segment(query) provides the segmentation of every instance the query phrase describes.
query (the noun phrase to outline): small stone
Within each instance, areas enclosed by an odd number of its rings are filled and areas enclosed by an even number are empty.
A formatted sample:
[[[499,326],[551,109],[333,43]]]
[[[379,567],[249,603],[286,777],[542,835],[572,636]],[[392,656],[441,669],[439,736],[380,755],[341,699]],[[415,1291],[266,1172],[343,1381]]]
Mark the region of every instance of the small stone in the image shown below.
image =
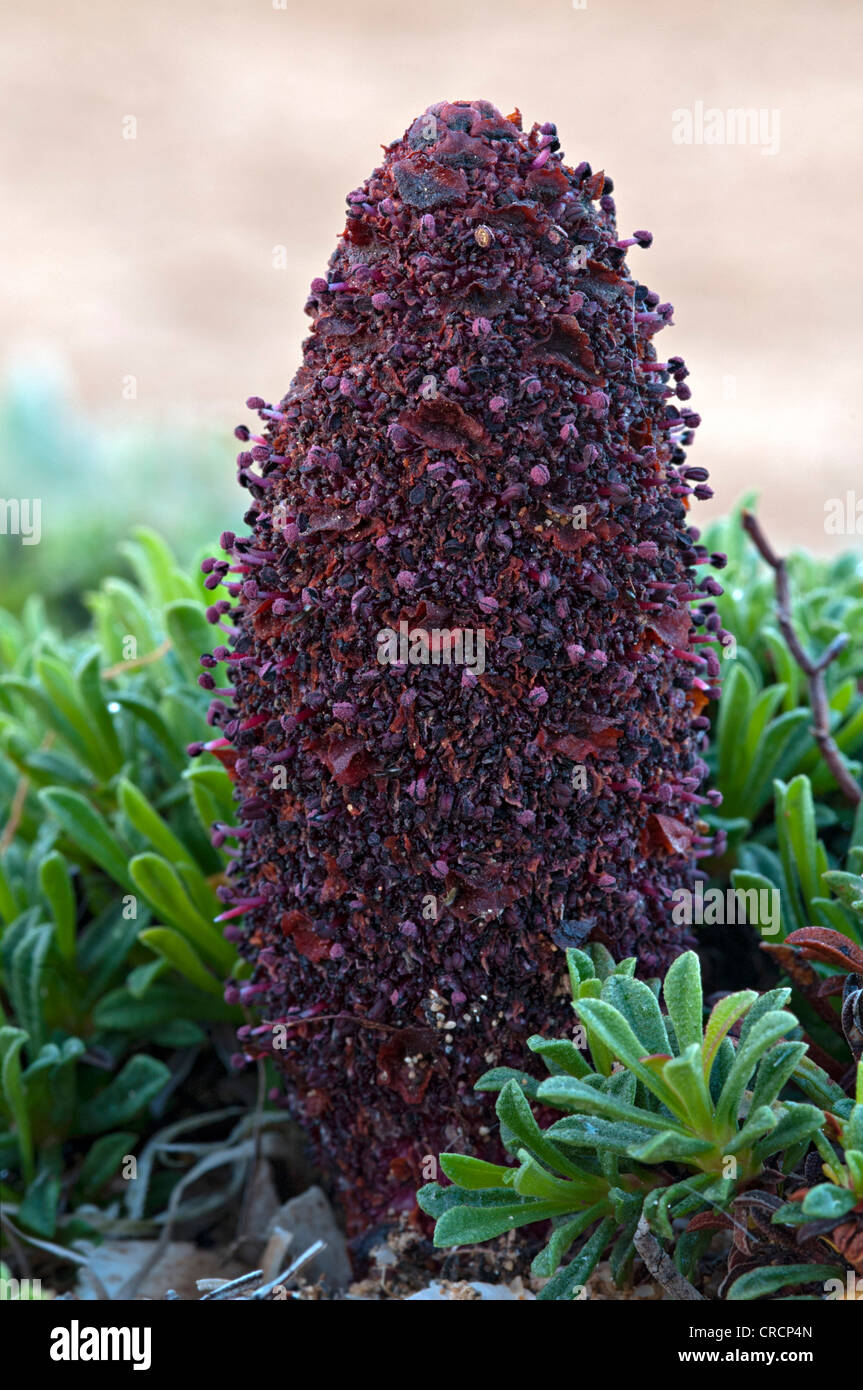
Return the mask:
[[[536,1297],[527,1290],[515,1291],[505,1284],[491,1284],[479,1281],[463,1282],[433,1281],[425,1288],[410,1296],[406,1301],[511,1301],[532,1300]]]
[[[331,1290],[342,1290],[351,1283],[352,1273],[345,1236],[337,1225],[330,1203],[320,1187],[312,1186],[298,1196],[287,1201],[274,1216],[267,1230],[268,1241],[281,1234],[290,1236],[288,1261],[297,1258],[317,1240],[325,1241],[325,1248],[303,1267],[302,1276],[304,1282],[313,1283],[320,1279]]]

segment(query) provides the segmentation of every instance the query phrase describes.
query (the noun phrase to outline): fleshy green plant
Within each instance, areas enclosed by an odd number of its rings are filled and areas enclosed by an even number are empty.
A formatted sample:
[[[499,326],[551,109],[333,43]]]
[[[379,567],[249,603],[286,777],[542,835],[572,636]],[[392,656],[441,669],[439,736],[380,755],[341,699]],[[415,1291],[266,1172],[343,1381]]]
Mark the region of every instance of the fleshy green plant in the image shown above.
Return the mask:
[[[722,626],[734,635],[734,644],[726,653],[722,697],[715,712],[715,737],[708,757],[724,798],[719,816],[708,813],[708,820],[726,825],[732,846],[744,838],[769,806],[776,780],[789,781],[806,774],[818,799],[835,795],[836,784],[813,738],[806,680],[776,622],[775,575],[759,556],[740,525],[740,512],[753,501],[748,497],[731,516],[714,522],[705,530],[704,544],[727,555],[728,563],[722,577],[724,593],[714,601]],[[812,653],[824,652],[843,633],[849,640],[825,671],[832,734],[852,773],[859,778],[863,757],[863,554],[856,550],[829,560],[797,550],[788,560],[793,622],[803,644]]]
[[[789,934],[781,944],[764,943],[763,948],[773,956],[794,988],[793,1009],[806,1030],[805,1038],[821,1050],[820,1060],[833,1077],[851,1091],[854,1081],[854,1069],[846,1064],[849,1049],[856,1063],[863,1055],[863,948],[843,934],[814,925],[800,929]]]
[[[814,1239],[824,1241],[850,1264],[859,1277],[857,1282],[863,1289],[863,1065],[858,1065],[855,1103],[845,1117],[835,1117],[832,1138],[825,1132],[815,1133],[813,1139],[822,1167],[823,1180],[792,1194],[792,1199],[778,1208],[772,1217],[772,1225],[792,1228],[798,1247]]]
[[[801,970],[794,963],[813,932],[835,932],[847,942],[852,958],[863,946],[863,803],[858,807],[848,832],[837,832],[837,812],[815,800],[810,779],[802,774],[789,783],[775,782],[774,819],[738,847],[737,866],[730,874],[731,885],[741,894],[775,892],[780,911],[771,924],[775,928],[762,944],[786,972],[795,989],[792,1008],[812,1039],[834,1059],[837,1078],[847,1069],[847,1050],[839,1020],[840,1005],[833,1009],[824,993],[840,962],[835,950],[822,960],[810,954]],[[789,950],[782,945],[790,937]]]
[[[688,951],[668,969],[661,993],[633,977],[634,961],[615,965],[593,947],[589,953],[567,950],[574,1009],[584,1033],[578,1040],[531,1038],[529,1045],[552,1073],[546,1081],[498,1069],[479,1078],[478,1090],[499,1090],[497,1107],[502,1145],[517,1159],[517,1167],[454,1154],[441,1155],[441,1167],[453,1186],[428,1185],[419,1192],[420,1207],[436,1219],[435,1244],[445,1246],[473,1243],[537,1221],[552,1220],[552,1235],[533,1263],[533,1274],[550,1278],[540,1296],[550,1301],[572,1297],[608,1249],[614,1278],[624,1278],[633,1258],[636,1227],[642,1216],[656,1236],[672,1241],[676,1218],[728,1207],[737,1193],[762,1173],[769,1160],[790,1174],[825,1123],[824,1106],[849,1107],[841,1090],[807,1059],[795,1016],[784,1009],[791,990],[744,991],[721,998],[704,1023],[699,959]],[[704,1242],[703,1232],[676,1241],[675,1257],[682,1272],[690,1273]],[[534,1115],[531,1100],[562,1113],[560,1118],[542,1129]],[[792,1081],[809,1099],[787,1097]],[[560,1263],[577,1242],[575,1257],[565,1267]]]
[[[823,1162],[824,1182],[809,1188],[799,1205],[799,1214],[809,1219],[840,1218],[847,1215],[863,1202],[863,1066],[858,1066],[855,1102],[846,1116],[838,1119],[836,1127],[836,1138],[842,1153],[838,1153],[826,1134],[818,1131],[813,1136],[813,1141]]]
[[[815,802],[810,778],[801,774],[788,784],[778,781],[774,784],[774,821],[740,847],[737,856],[738,867],[730,873],[733,886],[739,890],[779,890],[780,914],[776,939],[781,941],[791,932],[812,925],[833,929],[863,946],[863,803],[858,807],[850,833],[844,864],[834,860],[818,833],[819,821],[834,824],[836,818]]]
[[[210,755],[189,771],[184,745],[202,735],[209,696],[194,683],[206,630],[202,584],[179,571],[168,549],[152,534],[142,531],[125,550],[139,583],[107,578],[90,598],[93,628],[68,642],[53,630],[37,600],[19,618],[0,612],[0,822],[6,826],[0,858],[0,984],[7,1023],[0,1031],[0,1164],[7,1172],[3,1198],[21,1226],[52,1239],[74,1204],[95,1198],[134,1144],[151,1108],[171,1091],[170,1054],[200,1046],[209,1023],[240,1023],[243,1013],[223,999],[223,979],[244,970],[215,920],[224,908],[216,893],[227,859],[209,840],[212,821],[231,821],[231,782],[223,766]]]
[[[110,1187],[124,1153],[144,1154],[176,1130],[176,1081],[204,1055],[210,1029],[242,1022],[242,1010],[223,1001],[222,980],[246,972],[213,920],[224,909],[216,894],[228,858],[209,838],[213,822],[229,827],[235,811],[230,776],[216,756],[207,752],[190,769],[185,745],[202,738],[209,693],[198,689],[199,655],[213,635],[202,613],[210,597],[196,569],[186,575],[156,536],[142,530],[123,551],[135,582],[109,575],[87,599],[92,623],[70,639],[54,628],[39,598],[0,618],[0,923],[0,1157],[3,1207],[25,1235],[68,1244],[114,1210]],[[606,1250],[621,1281],[632,1264],[635,1224],[645,1210],[659,1239],[669,1241],[662,1216],[738,1212],[777,1162],[758,1173],[759,1146],[773,1141],[789,1105],[804,1103],[827,1116],[812,1140],[830,1143],[818,1183],[800,1178],[791,1144],[773,1207],[802,1212],[809,1190],[829,1184],[847,1209],[858,1139],[848,1146],[851,1099],[803,1053],[790,1080],[764,1108],[780,1116],[773,1132],[740,1138],[752,1116],[750,1080],[725,1156],[738,1162],[733,1186],[716,1165],[726,1131],[701,1132],[706,1119],[718,1124],[716,1085],[738,1043],[726,1036],[718,1047],[708,1092],[713,1110],[676,1115],[608,1045],[587,1016],[592,1005],[609,1005],[638,1037],[655,1013],[627,961],[616,967],[601,947],[573,956],[573,989],[583,1009],[584,1048],[569,1039],[532,1039],[551,1076],[543,1084],[520,1072],[490,1072],[479,1089],[498,1091],[503,1139],[519,1163],[476,1168],[477,1160],[445,1156],[444,1171],[481,1187],[456,1186],[422,1198],[468,1230],[474,1207],[501,1232],[539,1219],[536,1202],[575,1202],[554,1218],[551,1243],[536,1267],[566,1289],[583,1281]],[[714,866],[717,882],[780,887],[784,932],[827,925],[857,944],[863,938],[863,859],[860,830],[815,759],[805,689],[765,631],[773,623],[773,578],[729,520],[711,528],[708,545],[728,552],[727,595],[716,603],[739,641],[737,662],[722,662],[726,677],[741,664],[762,693],[784,684],[788,689],[740,706],[715,783],[734,810],[740,721],[755,721],[761,782],[736,822],[726,816],[732,850]],[[844,729],[846,758],[858,758],[859,695],[847,687],[860,673],[860,561],[792,557],[796,623],[814,651],[842,628],[858,635],[828,671],[837,740]],[[580,1146],[537,1126],[531,1107],[541,1088],[571,1082],[587,1086],[590,1111],[579,1101],[542,1097],[585,1142]],[[656,1161],[615,1151],[607,1127],[637,1125],[632,1147],[657,1142],[660,1122],[689,1156]],[[154,1184],[135,1187],[134,1220],[159,1209],[178,1173],[170,1167]],[[842,1037],[828,1036],[795,987],[789,1011],[813,1038],[840,1055]],[[709,1231],[697,1227],[674,1240],[677,1267],[692,1275]],[[806,1229],[810,1269],[836,1253],[810,1234],[817,1196],[796,1225],[774,1226],[776,1233]],[[670,1061],[686,1064],[666,999],[667,1059],[644,1061],[658,1086]],[[760,1012],[789,1014],[786,989],[751,1003],[741,1021],[754,1030]],[[775,1273],[749,1278],[730,1297],[770,1296]],[[859,1213],[851,1209],[834,1222],[851,1260]],[[770,1045],[756,1072],[755,1087],[771,1051],[803,1048],[800,1029],[789,1024],[790,1035]],[[805,716],[788,745],[770,726],[798,708]],[[234,1185],[242,1178],[245,1138],[229,1147]],[[633,1106],[639,1118],[610,1116],[610,1103]],[[836,964],[814,962],[818,980],[825,981]],[[579,1177],[550,1163],[551,1153],[579,1171]],[[226,684],[222,667],[207,673],[217,687]]]

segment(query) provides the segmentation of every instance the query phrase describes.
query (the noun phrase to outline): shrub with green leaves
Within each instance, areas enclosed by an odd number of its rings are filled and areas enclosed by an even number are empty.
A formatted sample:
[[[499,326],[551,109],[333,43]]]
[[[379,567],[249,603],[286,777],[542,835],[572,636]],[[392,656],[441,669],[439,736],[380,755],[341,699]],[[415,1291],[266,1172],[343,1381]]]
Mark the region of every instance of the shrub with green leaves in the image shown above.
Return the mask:
[[[743,991],[721,998],[704,1021],[700,967],[695,953],[682,954],[669,968],[661,991],[633,977],[634,960],[615,965],[602,949],[567,950],[574,1009],[581,1028],[575,1039],[533,1037],[528,1044],[551,1073],[545,1081],[502,1068],[483,1075],[476,1088],[496,1092],[501,1143],[518,1160],[515,1167],[453,1154],[441,1154],[440,1166],[453,1185],[429,1184],[418,1193],[421,1208],[435,1218],[435,1243],[440,1246],[471,1244],[538,1221],[551,1221],[551,1235],[532,1265],[533,1274],[550,1279],[539,1297],[558,1301],[574,1297],[606,1253],[615,1279],[623,1283],[633,1263],[637,1223],[643,1218],[654,1235],[672,1243],[679,1272],[691,1278],[711,1233],[697,1229],[677,1235],[675,1221],[706,1211],[727,1211],[736,1196],[769,1169],[789,1179],[813,1143],[821,1144],[826,1124],[836,1132],[852,1113],[852,1101],[807,1057],[796,1017],[785,1009],[791,990]],[[807,1283],[843,1272],[839,1259],[834,1266],[807,1267]],[[559,1112],[560,1118],[541,1128],[530,1102]]]
[[[207,752],[190,767],[185,747],[203,739],[210,692],[199,688],[200,654],[213,644],[203,577],[183,572],[158,537],[141,530],[122,550],[135,582],[109,575],[87,599],[92,623],[70,639],[53,627],[38,597],[0,620],[0,1196],[20,1231],[67,1244],[90,1226],[125,1153],[138,1152],[155,1125],[172,1124],[177,1081],[219,1024],[231,1035],[244,1013],[224,1000],[223,981],[247,972],[215,921],[224,906],[217,895],[230,851],[221,848],[235,812],[230,777],[217,757]],[[702,1030],[691,955],[672,968],[662,995],[634,979],[632,961],[616,965],[600,947],[569,956],[583,1048],[570,1039],[532,1039],[550,1074],[544,1083],[519,1073],[490,1072],[478,1088],[497,1091],[502,1139],[518,1165],[502,1166],[445,1154],[442,1166],[457,1186],[423,1191],[445,1244],[482,1238],[552,1216],[552,1237],[535,1268],[552,1279],[543,1297],[566,1297],[606,1251],[620,1280],[632,1266],[635,1225],[643,1212],[662,1241],[676,1216],[735,1211],[781,1162],[782,1180],[770,1203],[809,1235],[819,1202],[840,1210],[845,1250],[854,1253],[857,1137],[848,1142],[851,1103],[835,1080],[847,1066],[842,1029],[826,1026],[825,1013],[860,1009],[860,993],[808,1003],[783,956],[795,992],[735,995],[742,1013],[727,1023],[727,1000]],[[780,889],[782,919],[773,947],[804,952],[785,936],[809,928],[838,930],[858,951],[863,941],[863,814],[854,818],[817,756],[805,685],[774,622],[773,578],[732,518],[711,527],[707,545],[730,555],[718,614],[737,637],[737,659],[723,663],[727,689],[713,758],[725,805],[705,817],[729,831],[729,853],[710,866],[721,885]],[[793,556],[794,621],[811,651],[821,650],[843,629],[854,639],[827,671],[834,737],[855,774],[863,751],[860,681],[863,622],[860,556],[828,561]],[[677,1266],[692,1275],[709,1231],[698,1226],[674,1239]],[[793,1164],[811,1136],[825,1171],[805,1188]],[[808,1057],[800,1028],[837,1060],[830,1078]],[[836,957],[809,955],[818,988],[827,990]],[[561,1116],[540,1130],[530,1106],[537,1101]],[[824,1263],[825,1236],[807,1241],[812,1263]],[[221,667],[206,672],[205,685],[228,685]],[[826,1183],[842,1190],[839,1198],[807,1195]]]
[[[5,1171],[3,1198],[21,1226],[52,1239],[77,1203],[97,1196],[172,1087],[172,1054],[204,1043],[208,1024],[242,1022],[241,1010],[224,1002],[223,980],[244,970],[215,920],[223,908],[216,893],[227,859],[210,841],[211,823],[232,821],[231,781],[222,765],[209,755],[190,770],[185,744],[202,736],[209,696],[195,684],[209,631],[203,612],[204,585],[180,571],[164,544],[143,530],[124,548],[138,583],[108,577],[89,598],[92,628],[69,641],[53,630],[38,599],[31,599],[20,618],[0,612],[0,820],[5,826],[0,857],[0,987],[7,1021],[0,1031],[0,1165]]]
[[[813,1142],[823,1160],[823,1171],[826,1181],[808,1189],[806,1195],[800,1202],[800,1214],[809,1219],[840,1218],[847,1215],[863,1202],[863,1068],[858,1068],[855,1102],[845,1116],[837,1117],[836,1130],[837,1151],[826,1134],[815,1132]]]
[[[837,786],[812,736],[807,682],[776,622],[775,574],[761,559],[740,525],[740,512],[752,502],[748,498],[728,517],[714,522],[705,530],[704,544],[727,555],[728,563],[723,575],[723,594],[715,599],[719,621],[736,639],[723,664],[723,689],[713,723],[715,733],[708,759],[724,797],[719,816],[708,812],[709,821],[726,826],[732,848],[741,842],[770,806],[776,780],[787,781],[808,775],[816,799],[833,802]],[[824,651],[843,632],[850,640],[825,672],[833,738],[854,776],[859,777],[863,764],[863,554],[857,550],[829,560],[797,550],[788,560],[793,622],[803,644],[813,655]]]
[[[835,833],[840,816],[831,808],[814,800],[810,779],[801,774],[789,783],[775,783],[774,818],[738,847],[737,866],[730,874],[730,882],[739,895],[771,893],[780,910],[761,946],[774,957],[794,987],[792,1008],[811,1040],[833,1060],[832,1073],[838,1079],[847,1068],[847,1044],[840,1021],[842,979],[835,974],[841,962],[834,948],[822,959],[809,953],[805,964],[798,967],[797,958],[813,931],[835,932],[847,943],[851,958],[863,948],[863,805],[858,807],[847,833]],[[828,831],[830,848],[818,830]],[[829,1001],[832,980],[835,1008]],[[827,1057],[822,1056],[823,1065],[831,1065]],[[837,859],[837,849],[845,852]]]
[[[780,940],[805,926],[818,925],[838,932],[863,945],[863,802],[858,807],[850,829],[844,862],[837,863],[818,834],[819,827],[836,825],[838,816],[828,808],[815,802],[811,780],[801,773],[788,784],[778,781],[774,784],[774,818],[759,833],[750,837],[737,851],[737,868],[731,872],[731,884],[739,890],[779,890],[780,917],[776,939]]]
[[[702,1229],[734,1229],[734,1236],[720,1293],[732,1299],[797,1297],[793,1290],[823,1281],[820,1294],[829,1299],[859,1298],[863,1292],[863,1079],[863,1068],[858,1068],[856,1100],[845,1117],[832,1116],[834,1143],[826,1132],[816,1132],[806,1166],[808,1185],[786,1194],[788,1201],[775,1192],[751,1189],[736,1198],[728,1217],[715,1213],[696,1218]],[[825,1263],[839,1256],[843,1264],[837,1269]]]

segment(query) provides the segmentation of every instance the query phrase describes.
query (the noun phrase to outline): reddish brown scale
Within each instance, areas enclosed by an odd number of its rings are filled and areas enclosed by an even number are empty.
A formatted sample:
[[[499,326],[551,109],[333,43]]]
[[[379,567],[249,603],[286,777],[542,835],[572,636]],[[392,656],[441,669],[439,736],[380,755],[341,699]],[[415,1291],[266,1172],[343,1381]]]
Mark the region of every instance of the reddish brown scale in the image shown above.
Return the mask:
[[[708,495],[702,471],[683,468],[697,417],[671,400],[688,398],[682,359],[658,363],[651,339],[672,311],[630,277],[616,229],[610,180],[587,165],[565,166],[551,125],[530,131],[483,102],[437,105],[417,120],[348,203],[347,228],[306,306],[314,324],[295,380],[277,408],[253,399],[264,423],[260,437],[238,430],[250,536],[224,538],[232,560],[211,565],[210,587],[224,580],[236,606],[210,614],[233,626],[235,698],[215,702],[211,718],[229,741],[243,830],[233,874],[234,934],[255,968],[251,981],[228,991],[260,1007],[263,1023],[242,1033],[246,1056],[272,1054],[325,1162],[338,1172],[353,1224],[412,1200],[422,1156],[484,1146],[488,1104],[471,1086],[491,1064],[522,1065],[526,1036],[566,1026],[563,947],[594,939],[653,976],[688,942],[671,920],[670,894],[688,884],[709,841],[698,824],[706,704],[719,668],[711,647],[693,640],[719,587],[692,568],[709,560],[685,519],[689,494]],[[485,666],[379,663],[379,632],[446,630],[430,650],[451,650],[455,632],[485,633]]]

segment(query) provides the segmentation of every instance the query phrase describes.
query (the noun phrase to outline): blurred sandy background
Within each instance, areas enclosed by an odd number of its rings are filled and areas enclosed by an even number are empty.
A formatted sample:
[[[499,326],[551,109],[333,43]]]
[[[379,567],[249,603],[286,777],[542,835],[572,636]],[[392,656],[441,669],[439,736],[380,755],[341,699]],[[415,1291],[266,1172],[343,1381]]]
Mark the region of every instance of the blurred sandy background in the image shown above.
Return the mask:
[[[859,432],[861,287],[860,273],[863,9],[855,0],[589,0],[583,9],[566,0],[446,0],[409,5],[383,0],[210,0],[4,0],[0,140],[3,203],[0,373],[46,373],[30,409],[50,411],[64,371],[81,419],[124,434],[140,425],[163,431],[156,479],[109,448],[88,506],[111,510],[111,474],[141,520],[169,509],[186,465],[182,425],[220,441],[207,472],[209,501],[227,523],[237,521],[242,501],[234,491],[232,430],[250,393],[278,397],[294,372],[306,323],[301,309],[310,279],[321,273],[343,223],[343,201],[412,118],[434,100],[483,97],[531,122],[553,119],[570,162],[586,159],[615,178],[621,236],[643,226],[655,234],[654,248],[629,252],[634,273],[676,306],[676,327],[661,335],[661,351],[687,357],[695,406],[705,418],[693,460],[710,467],[719,510],[755,486],[772,536],[823,550],[840,543],[823,534],[824,500],[861,485]],[[779,110],[779,152],[766,156],[757,145],[681,146],[672,143],[672,112],[700,101],[707,107]],[[81,501],[91,480],[71,478]],[[123,396],[131,376],[138,394]]]

